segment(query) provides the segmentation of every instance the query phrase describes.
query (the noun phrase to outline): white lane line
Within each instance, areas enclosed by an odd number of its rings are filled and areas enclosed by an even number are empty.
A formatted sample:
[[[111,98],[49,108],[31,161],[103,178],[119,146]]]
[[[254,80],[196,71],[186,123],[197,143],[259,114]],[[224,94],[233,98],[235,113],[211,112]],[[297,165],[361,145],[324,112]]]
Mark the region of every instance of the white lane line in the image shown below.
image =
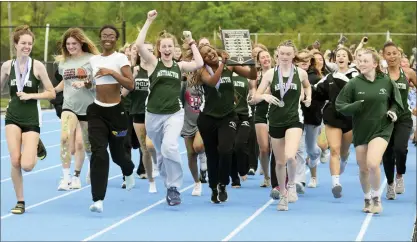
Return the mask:
[[[362,241],[364,236],[365,235],[368,228],[372,219],[373,215],[373,213],[368,213],[363,222],[360,230],[355,240],[356,241]],[[380,195],[383,192],[387,184],[387,179],[385,179],[384,182],[380,188],[379,193]]]
[[[26,206],[25,210],[29,210],[31,209],[42,205],[53,201],[70,195],[81,191],[90,187],[92,185],[88,185],[84,187],[83,187],[80,189],[79,189],[64,193],[64,194],[57,196],[54,197],[43,201],[27,207]],[[12,216],[15,214],[10,213],[1,217],[1,220]],[[122,174],[120,174],[109,178],[108,180],[111,180],[122,176]]]
[[[273,199],[269,199],[264,205],[258,209],[249,217],[237,227],[221,241],[229,241],[234,237],[240,232],[251,222],[265,210],[268,206],[272,204],[274,200]],[[309,172],[310,174],[310,169],[306,168],[307,169],[305,173],[307,175]]]

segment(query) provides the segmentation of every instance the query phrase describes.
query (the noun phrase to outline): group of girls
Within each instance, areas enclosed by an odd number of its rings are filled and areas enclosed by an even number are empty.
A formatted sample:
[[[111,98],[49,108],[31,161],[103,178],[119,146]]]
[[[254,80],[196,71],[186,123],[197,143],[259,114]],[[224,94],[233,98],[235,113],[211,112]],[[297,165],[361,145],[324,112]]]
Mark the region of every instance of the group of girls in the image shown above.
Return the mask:
[[[159,172],[166,189],[166,200],[170,207],[181,203],[180,189],[184,174],[178,138],[184,138],[189,168],[194,181],[193,196],[202,195],[202,183],[208,182],[212,203],[224,203],[230,198],[226,187],[239,188],[249,175],[254,175],[260,159],[261,187],[271,187],[270,196],[278,201],[277,210],[288,211],[288,203],[296,203],[299,194],[305,193],[306,180],[305,169],[309,168],[312,173],[307,187],[314,188],[318,186],[317,164],[329,161],[332,184],[330,190],[335,198],[341,198],[343,193],[341,178],[350,155],[350,147],[353,142],[360,172],[359,177],[364,195],[364,212],[381,213],[380,179],[380,165],[382,160],[388,183],[386,199],[395,199],[397,194],[404,193],[404,177],[413,112],[408,101],[410,85],[416,85],[416,72],[407,67],[400,67],[401,55],[397,46],[389,41],[382,49],[383,59],[389,64],[385,74],[380,68],[381,58],[375,50],[363,47],[363,41],[354,54],[345,46],[338,46],[334,53],[334,60],[325,59],[317,44],[310,50],[298,50],[292,41],[285,41],[279,44],[272,58],[267,48],[261,44],[254,44],[252,55],[257,65],[228,65],[229,54],[210,45],[208,39],[202,37],[197,43],[189,31],[184,31],[184,44],[180,47],[175,36],[164,31],[158,36],[155,45],[146,41],[147,32],[159,13],[154,10],[148,12],[146,21],[140,30],[137,39],[121,53],[116,51],[119,32],[113,25],[104,25],[99,32],[101,53],[81,29],[71,28],[64,33],[60,42],[60,53],[55,58],[62,81],[53,87],[43,64],[30,58],[35,35],[26,26],[16,29],[14,36],[16,58],[3,64],[1,78],[2,87],[5,82],[9,83],[11,100],[6,113],[6,136],[12,164],[12,178],[18,202],[11,212],[19,215],[25,212],[21,170],[30,171],[36,165],[41,119],[38,99],[55,99],[56,93],[63,92],[64,99],[61,114],[61,158],[63,175],[57,190],[81,189],[80,173],[86,156],[90,163],[86,181],[91,184],[93,204],[89,207],[92,212],[103,212],[103,201],[106,194],[110,162],[107,146],[113,161],[120,167],[123,177],[123,188],[130,190],[135,186],[135,165],[131,158],[132,147],[140,148],[140,160],[136,175],[149,181],[149,193],[156,193],[155,172]],[[70,172],[71,155],[75,155],[74,176]],[[37,93],[41,82],[45,92]]]

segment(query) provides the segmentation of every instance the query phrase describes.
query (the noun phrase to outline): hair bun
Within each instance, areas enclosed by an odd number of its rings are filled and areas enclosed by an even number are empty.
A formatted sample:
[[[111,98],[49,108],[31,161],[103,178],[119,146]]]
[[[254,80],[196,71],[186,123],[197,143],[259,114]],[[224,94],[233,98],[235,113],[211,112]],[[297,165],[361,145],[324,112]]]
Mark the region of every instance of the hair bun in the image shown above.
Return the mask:
[[[17,27],[16,26],[15,32],[23,30],[30,30],[30,27],[27,25],[22,25]]]

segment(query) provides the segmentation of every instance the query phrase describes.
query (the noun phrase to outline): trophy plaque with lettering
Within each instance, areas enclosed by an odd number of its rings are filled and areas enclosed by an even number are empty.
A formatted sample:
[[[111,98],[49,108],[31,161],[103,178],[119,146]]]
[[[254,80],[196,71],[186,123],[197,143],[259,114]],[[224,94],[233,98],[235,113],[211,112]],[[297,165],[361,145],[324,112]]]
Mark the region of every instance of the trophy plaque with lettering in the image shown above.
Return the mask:
[[[252,49],[249,30],[243,30],[237,29],[239,30],[221,30],[221,34],[223,46],[225,51],[227,51],[230,56],[227,62],[228,65],[255,65],[255,61],[253,60],[251,55]]]

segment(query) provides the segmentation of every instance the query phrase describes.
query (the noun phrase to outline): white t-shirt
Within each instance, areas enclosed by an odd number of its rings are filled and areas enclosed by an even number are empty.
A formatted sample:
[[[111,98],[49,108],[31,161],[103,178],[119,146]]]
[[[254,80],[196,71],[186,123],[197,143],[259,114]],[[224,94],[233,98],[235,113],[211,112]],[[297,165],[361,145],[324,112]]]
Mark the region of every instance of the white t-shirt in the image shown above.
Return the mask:
[[[108,56],[97,55],[93,56],[90,60],[91,67],[92,69],[93,75],[94,77],[99,70],[99,68],[105,68],[110,69],[120,74],[121,74],[121,68],[125,66],[129,66],[130,68],[130,63],[128,60],[127,56],[121,53],[115,52],[114,53]],[[99,78],[94,78],[95,84],[96,85],[117,84],[118,82],[117,80],[110,75],[106,75]]]

